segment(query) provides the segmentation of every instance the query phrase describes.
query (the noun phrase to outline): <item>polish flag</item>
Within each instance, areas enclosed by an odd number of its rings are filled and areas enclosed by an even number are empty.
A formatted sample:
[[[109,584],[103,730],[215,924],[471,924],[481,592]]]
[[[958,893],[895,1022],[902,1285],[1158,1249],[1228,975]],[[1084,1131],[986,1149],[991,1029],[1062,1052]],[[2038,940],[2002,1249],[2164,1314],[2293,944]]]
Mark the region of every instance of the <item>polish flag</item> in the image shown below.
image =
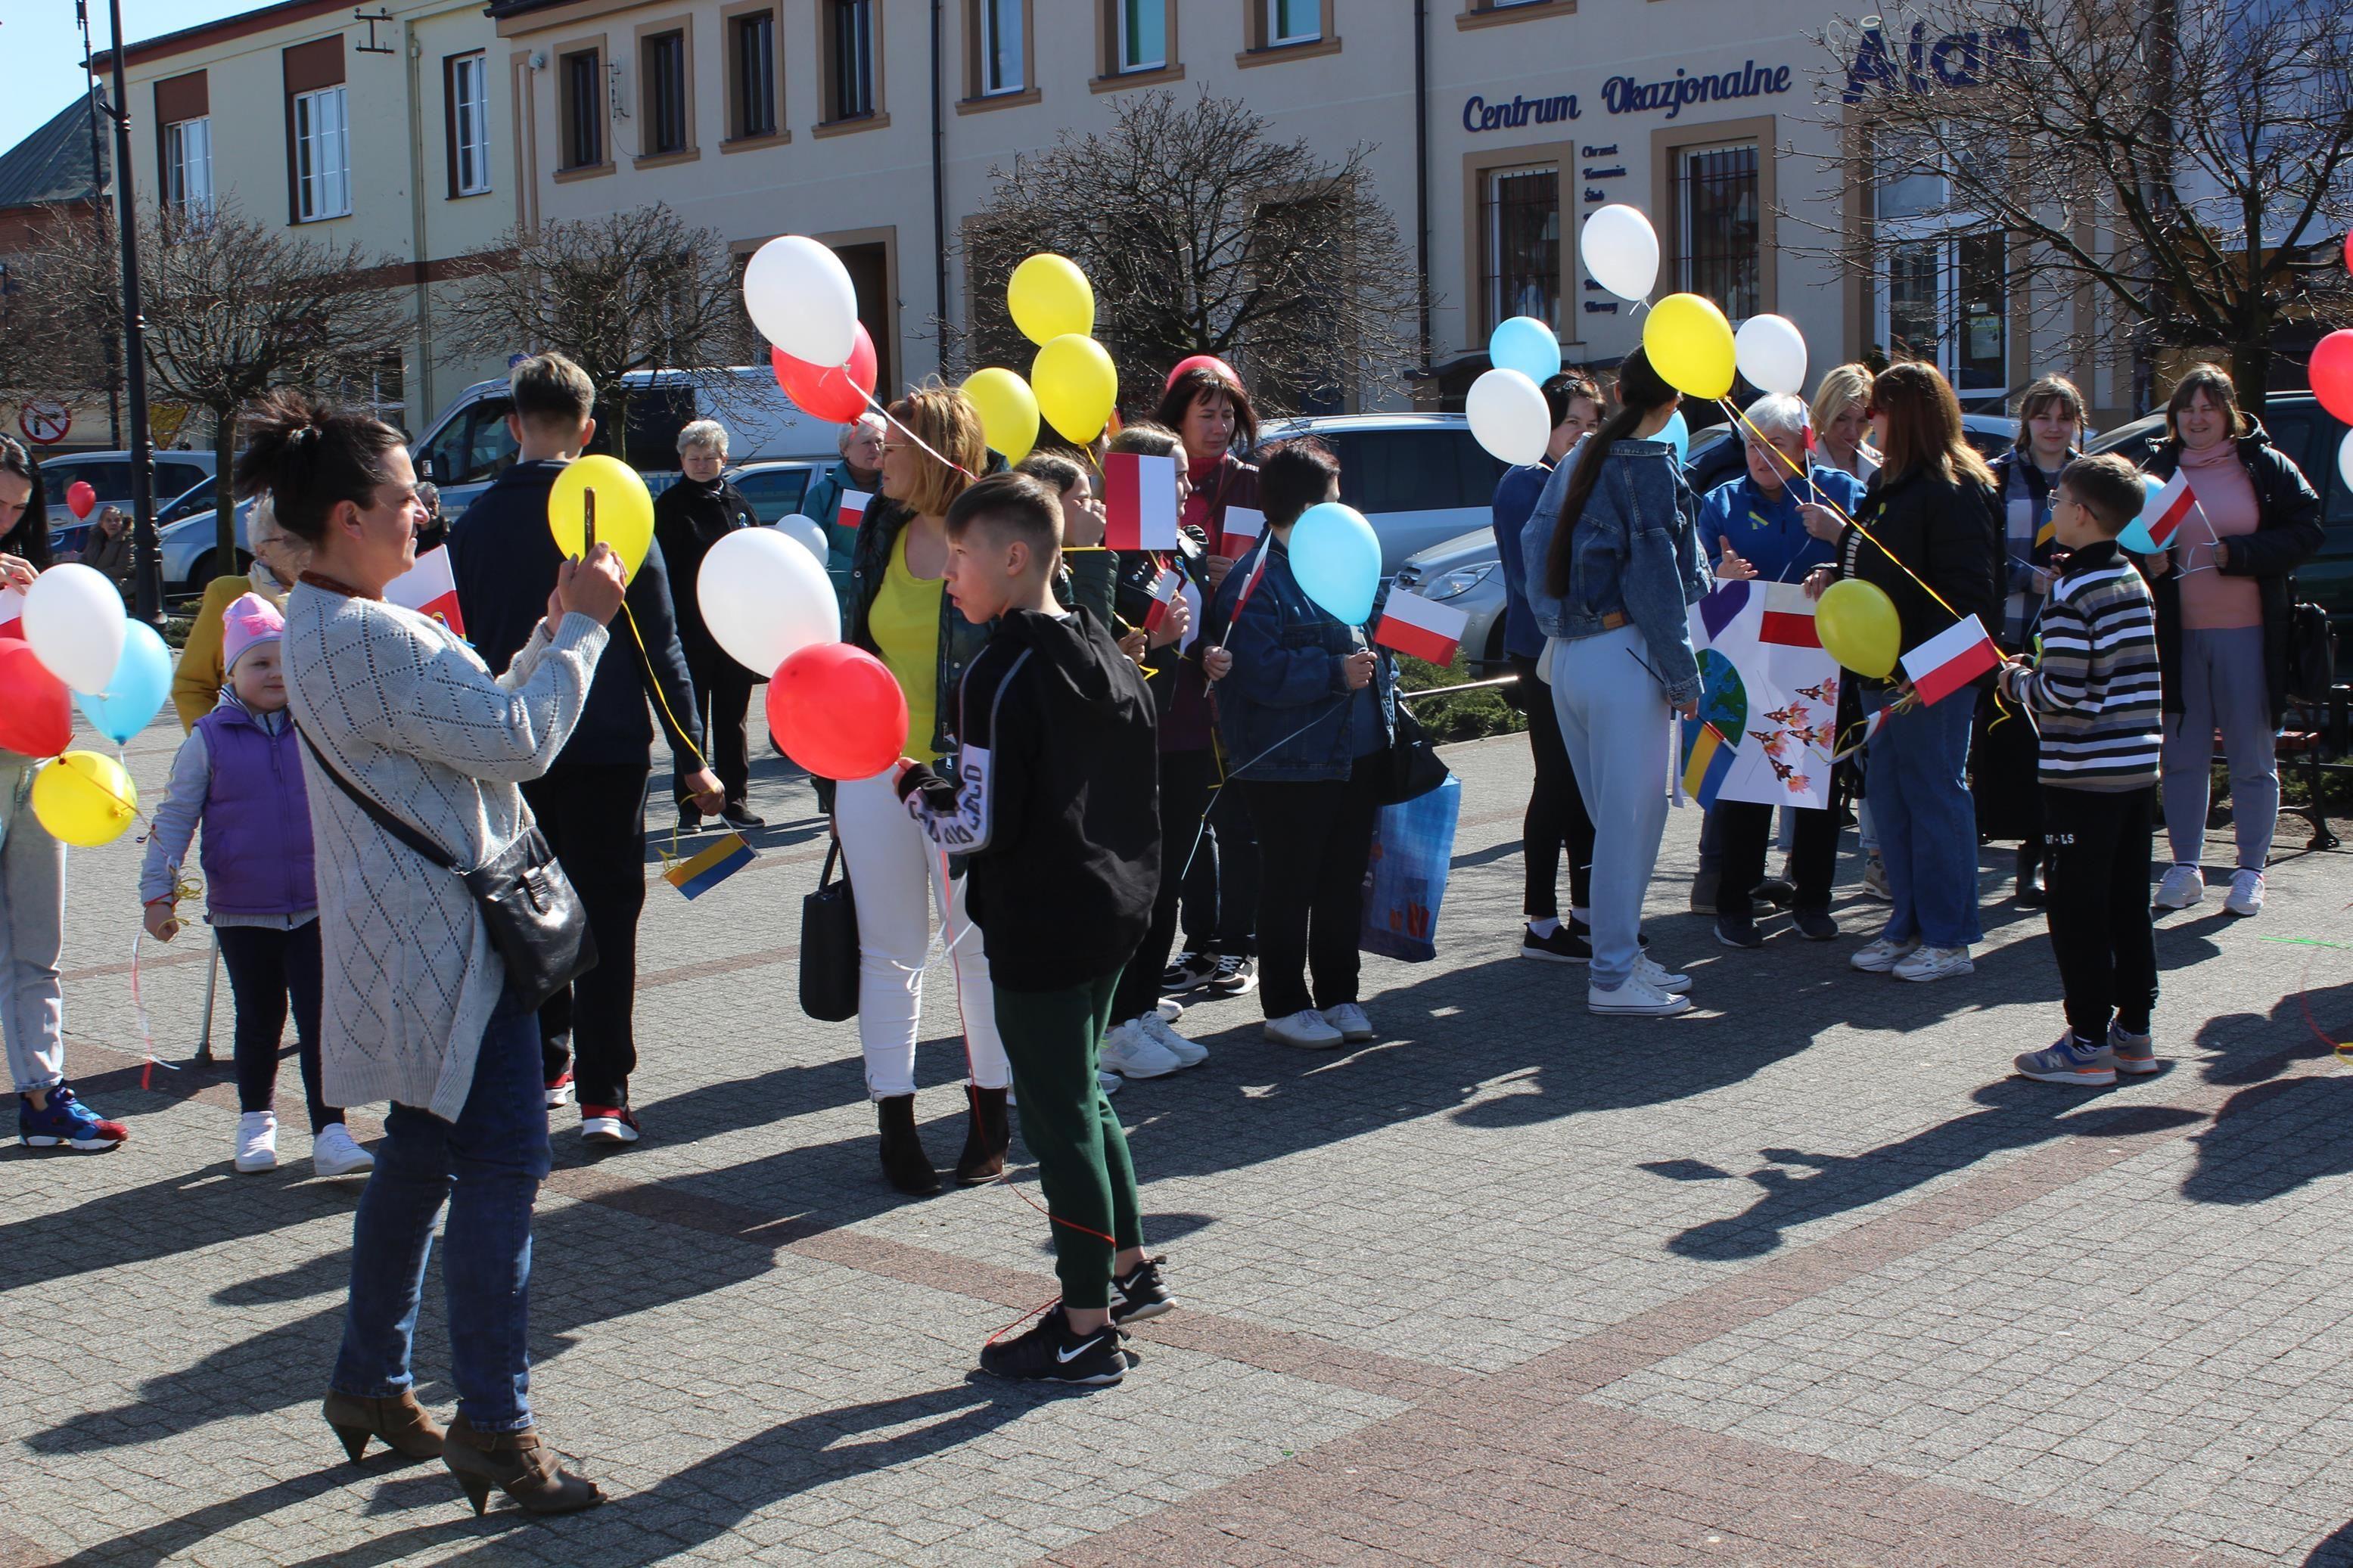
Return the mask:
[[[22,638],[24,635],[21,623],[25,596],[22,591],[13,588],[0,589],[0,637]]]
[[[1923,704],[1933,704],[1964,688],[1973,679],[2000,667],[2000,654],[1976,615],[1971,615],[1902,657],[1901,662]]]
[[[1831,760],[1835,763],[1842,761],[1864,749],[1889,717],[1892,710],[1883,707],[1870,713],[1863,721],[1859,738],[1852,744],[1835,753]]]
[[[1390,592],[1374,640],[1377,644],[1438,665],[1451,663],[1468,623],[1467,612],[1424,598],[1409,591],[1398,589]]]
[[[462,638],[465,635],[456,588],[448,547],[443,544],[418,557],[410,571],[387,584],[383,594],[386,601],[419,612],[444,624]]]
[[[2183,472],[2179,469],[2148,500],[2140,514],[2158,550],[2169,548],[2181,525],[2197,507],[2197,501]]]
[[[1176,458],[1123,452],[1109,454],[1104,462],[1106,529],[1103,546],[1115,551],[1173,551],[1178,547]]]
[[[870,493],[846,489],[841,492],[834,520],[834,525],[855,532],[862,523],[864,512],[871,498]]]
[[[1168,614],[1170,607],[1179,595],[1183,585],[1180,573],[1163,566],[1150,586],[1151,603],[1145,618],[1144,628],[1146,632],[1157,629]]]
[[[1230,506],[1226,509],[1222,527],[1223,554],[1232,559],[1239,559],[1245,550],[1262,534],[1265,524],[1264,513],[1261,510]]]
[[[1812,601],[1806,597],[1801,585],[1777,583],[1765,584],[1765,602],[1758,630],[1758,642],[1767,645],[1817,648],[1820,647]]]

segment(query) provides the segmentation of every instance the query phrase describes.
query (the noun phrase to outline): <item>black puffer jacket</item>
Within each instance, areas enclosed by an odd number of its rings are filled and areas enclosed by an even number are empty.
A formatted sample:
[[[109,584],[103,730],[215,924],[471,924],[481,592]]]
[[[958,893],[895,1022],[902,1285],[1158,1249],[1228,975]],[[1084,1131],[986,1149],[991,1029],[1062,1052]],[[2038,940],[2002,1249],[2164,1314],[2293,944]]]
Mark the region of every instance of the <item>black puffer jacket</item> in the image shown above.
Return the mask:
[[[1841,575],[1872,583],[1887,594],[1899,614],[1902,648],[1908,651],[1947,629],[1957,616],[1978,616],[1989,635],[2000,629],[2002,527],[2000,498],[1992,489],[1967,478],[1953,481],[1921,468],[1890,481],[1883,471],[1873,481],[1853,525],[1841,531],[1837,556]],[[1935,597],[1922,588],[1922,581],[1935,590]]]

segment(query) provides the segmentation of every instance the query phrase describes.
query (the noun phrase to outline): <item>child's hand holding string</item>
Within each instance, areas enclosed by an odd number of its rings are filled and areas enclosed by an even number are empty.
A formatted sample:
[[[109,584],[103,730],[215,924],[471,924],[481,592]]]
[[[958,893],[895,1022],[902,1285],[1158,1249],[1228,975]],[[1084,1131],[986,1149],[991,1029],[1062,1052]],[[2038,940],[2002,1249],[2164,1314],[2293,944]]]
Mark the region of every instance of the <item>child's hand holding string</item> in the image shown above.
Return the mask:
[[[182,927],[175,914],[175,900],[168,897],[149,901],[144,906],[143,923],[146,933],[161,942],[170,942]]]

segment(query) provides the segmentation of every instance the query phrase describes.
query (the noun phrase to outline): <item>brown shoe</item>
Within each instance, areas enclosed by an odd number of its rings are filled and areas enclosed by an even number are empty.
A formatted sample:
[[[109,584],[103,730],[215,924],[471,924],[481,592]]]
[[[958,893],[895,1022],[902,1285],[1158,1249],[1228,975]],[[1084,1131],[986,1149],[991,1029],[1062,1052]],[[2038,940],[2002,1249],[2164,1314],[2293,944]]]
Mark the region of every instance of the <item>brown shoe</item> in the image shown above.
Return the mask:
[[[913,1094],[883,1098],[877,1101],[881,1163],[885,1178],[895,1190],[909,1195],[931,1195],[942,1190],[938,1176],[923,1147],[913,1111]]]
[[[360,1462],[372,1436],[408,1458],[417,1459],[443,1457],[446,1432],[407,1391],[389,1397],[360,1397],[332,1390],[323,1402],[322,1414],[339,1436],[352,1462]]]
[[[1007,1111],[1008,1091],[1005,1088],[987,1089],[969,1084],[970,1113],[967,1139],[954,1173],[960,1185],[976,1186],[994,1181],[1002,1174],[1010,1141]]]
[[[541,1439],[535,1426],[510,1433],[477,1433],[460,1414],[449,1426],[441,1457],[480,1516],[485,1512],[492,1488],[501,1489],[522,1509],[538,1515],[578,1511],[599,1504],[606,1499],[595,1482],[563,1470],[560,1458]]]

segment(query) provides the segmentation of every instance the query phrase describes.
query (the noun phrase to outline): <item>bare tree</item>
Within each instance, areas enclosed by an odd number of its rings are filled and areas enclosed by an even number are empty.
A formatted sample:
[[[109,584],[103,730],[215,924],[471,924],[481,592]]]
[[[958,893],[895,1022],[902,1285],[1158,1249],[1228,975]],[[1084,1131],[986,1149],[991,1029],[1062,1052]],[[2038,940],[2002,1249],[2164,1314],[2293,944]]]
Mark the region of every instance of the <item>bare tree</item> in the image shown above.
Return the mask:
[[[606,402],[612,450],[626,461],[631,371],[703,369],[746,360],[754,349],[740,298],[740,273],[715,231],[690,226],[659,202],[635,210],[512,230],[441,308],[451,344],[458,352],[501,359],[513,353],[562,353],[586,370]],[[713,388],[723,391],[728,378],[717,378]]]
[[[989,171],[997,187],[989,205],[969,220],[963,237],[970,294],[970,319],[942,332],[950,361],[966,369],[995,363],[1026,371],[1034,350],[1013,325],[1005,304],[1005,281],[1023,257],[1043,250],[1066,255],[1088,275],[1096,297],[1095,337],[1114,358],[1124,388],[1157,388],[1170,365],[1192,353],[1218,353],[1246,370],[1256,399],[1280,411],[1396,378],[1409,358],[1407,326],[1416,308],[1416,276],[1391,215],[1375,195],[1364,145],[1329,162],[1303,141],[1271,141],[1267,121],[1241,102],[1203,95],[1188,106],[1166,91],[1133,95],[1115,107],[1113,125],[1103,132],[1062,132],[1053,147]]]
[[[406,318],[399,291],[369,277],[390,259],[289,235],[282,225],[258,222],[225,205],[209,209],[149,208],[140,215],[142,309],[151,394],[205,411],[211,417],[216,466],[217,528],[214,560],[224,573],[236,562],[230,480],[239,411],[274,386],[294,385],[337,396],[365,386],[371,369],[398,350]],[[86,214],[43,225],[46,238],[30,261],[33,287],[44,303],[28,331],[49,363],[88,372],[103,361],[89,350],[93,318],[119,338],[121,321],[119,252],[110,226],[104,244],[92,241]]]
[[[2031,282],[2031,320],[2073,338],[2073,348],[2128,343],[2143,374],[2152,351],[2189,348],[2227,358],[2242,395],[2260,405],[2282,325],[2342,317],[2349,300],[2340,246],[2353,205],[2353,36],[2331,0],[1922,0],[1863,32],[1825,39],[1837,59],[1825,117],[1845,138],[1838,179],[1867,191],[1904,193],[1906,223],[1877,223],[1870,208],[1831,227],[1841,258],[1876,270],[1919,236],[1992,238],[2007,251],[2010,277]]]

